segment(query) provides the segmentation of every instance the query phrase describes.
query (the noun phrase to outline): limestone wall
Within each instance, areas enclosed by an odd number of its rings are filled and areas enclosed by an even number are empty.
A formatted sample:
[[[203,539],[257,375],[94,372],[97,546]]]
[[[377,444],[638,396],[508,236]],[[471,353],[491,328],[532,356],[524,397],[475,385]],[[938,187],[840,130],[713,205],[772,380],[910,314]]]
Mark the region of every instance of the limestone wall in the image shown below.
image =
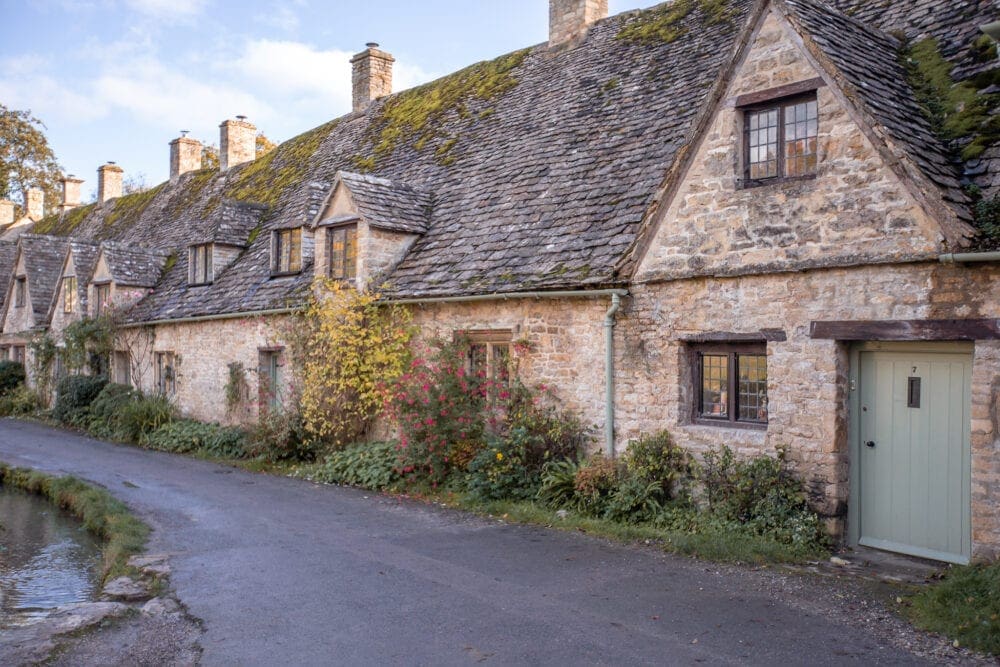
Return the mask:
[[[806,479],[822,513],[844,519],[848,497],[848,343],[811,339],[809,325],[814,320],[862,320],[1000,317],[1000,267],[985,265],[968,268],[928,263],[880,267],[863,267],[732,278],[702,278],[633,286],[616,328],[617,439],[619,449],[636,436],[666,427],[681,444],[697,451],[725,444],[742,453],[774,452],[779,445],[787,448],[791,460]],[[749,333],[774,328],[783,330],[788,340],[767,343],[769,416],[766,431],[694,424],[691,415],[693,401],[686,338],[709,332]],[[972,422],[973,479],[973,530],[976,554],[987,555],[1000,549],[1000,446],[1000,343],[976,342],[973,367]]]

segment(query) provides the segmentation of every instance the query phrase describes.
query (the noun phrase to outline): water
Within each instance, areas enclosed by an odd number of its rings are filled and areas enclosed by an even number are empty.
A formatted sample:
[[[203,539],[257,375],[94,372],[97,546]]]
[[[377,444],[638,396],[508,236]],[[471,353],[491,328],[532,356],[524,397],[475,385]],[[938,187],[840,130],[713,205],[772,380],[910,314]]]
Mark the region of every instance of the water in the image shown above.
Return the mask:
[[[100,542],[76,520],[39,496],[0,486],[0,628],[20,625],[44,615],[50,610],[60,605],[94,600],[98,592],[101,552]]]

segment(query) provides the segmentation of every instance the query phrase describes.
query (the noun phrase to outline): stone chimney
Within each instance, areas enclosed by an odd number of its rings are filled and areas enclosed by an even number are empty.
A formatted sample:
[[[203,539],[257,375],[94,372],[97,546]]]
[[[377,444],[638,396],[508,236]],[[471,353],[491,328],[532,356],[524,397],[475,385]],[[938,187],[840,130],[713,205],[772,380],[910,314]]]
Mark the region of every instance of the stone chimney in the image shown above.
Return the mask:
[[[110,162],[98,168],[98,202],[103,203],[122,196],[123,174],[123,169],[113,162]]]
[[[200,141],[187,137],[187,131],[182,131],[182,136],[177,138],[170,142],[170,182],[174,183],[184,174],[202,168],[202,145]]]
[[[62,179],[62,203],[59,208],[60,213],[64,213],[80,205],[81,201],[81,186],[84,181],[75,177],[71,174]]]
[[[372,42],[366,44],[366,50],[357,54],[351,59],[352,69],[352,85],[353,111],[357,112],[363,110],[375,99],[391,94],[392,90],[392,70],[394,59],[390,54],[379,49],[377,43]]]
[[[42,189],[35,187],[29,187],[25,194],[25,212],[27,216],[34,221],[41,220],[44,216],[44,193]]]
[[[549,46],[552,47],[572,41],[585,35],[590,25],[595,22],[608,16],[608,0],[549,0]]]
[[[0,228],[6,227],[14,222],[15,208],[15,202],[5,199],[0,199]]]
[[[220,170],[225,172],[228,168],[256,159],[256,144],[257,128],[251,123],[247,121],[245,116],[237,116],[235,120],[227,120],[220,124],[220,148],[219,152]]]

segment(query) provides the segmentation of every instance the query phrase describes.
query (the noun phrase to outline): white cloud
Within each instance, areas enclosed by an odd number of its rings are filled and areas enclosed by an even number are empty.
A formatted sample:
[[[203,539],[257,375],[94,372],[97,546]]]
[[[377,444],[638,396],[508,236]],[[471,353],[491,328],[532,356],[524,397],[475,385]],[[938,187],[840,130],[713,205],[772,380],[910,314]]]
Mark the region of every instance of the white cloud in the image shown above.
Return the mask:
[[[300,22],[296,13],[289,7],[285,5],[273,7],[266,13],[259,13],[254,16],[254,21],[269,28],[274,28],[289,33],[295,32],[299,28]]]
[[[9,108],[30,109],[33,114],[49,123],[57,122],[88,122],[104,116],[108,111],[107,105],[92,97],[70,88],[68,82],[58,80],[51,72],[51,62],[38,56],[25,56],[14,58],[0,59],[0,98]]]
[[[188,18],[199,15],[203,11],[205,4],[205,0],[126,0],[126,4],[132,9],[142,14],[161,19],[179,19]]]

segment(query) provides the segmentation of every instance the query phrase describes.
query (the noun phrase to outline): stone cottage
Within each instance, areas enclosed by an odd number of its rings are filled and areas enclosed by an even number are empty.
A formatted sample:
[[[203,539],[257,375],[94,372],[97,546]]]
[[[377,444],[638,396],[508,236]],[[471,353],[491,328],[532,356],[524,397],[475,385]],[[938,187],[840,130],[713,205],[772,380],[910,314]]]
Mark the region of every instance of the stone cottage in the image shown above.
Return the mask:
[[[727,443],[742,453],[783,451],[803,477],[832,530],[849,542],[956,562],[1000,554],[1000,446],[997,439],[1000,372],[1000,301],[994,240],[980,204],[997,196],[1000,150],[987,122],[997,105],[996,9],[992,1],[681,0],[608,18],[605,0],[550,0],[550,41],[475,65],[418,88],[391,94],[392,57],[373,43],[352,59],[354,111],[255,157],[255,127],[242,117],[220,125],[221,168],[201,169],[199,143],[185,136],[170,142],[170,180],[146,192],[121,197],[121,168],[109,164],[99,170],[99,201],[39,221],[8,256],[3,341],[21,341],[33,330],[60,327],[68,298],[91,315],[112,302],[144,340],[144,352],[117,350],[110,370],[117,379],[169,394],[189,415],[208,420],[250,420],[282,399],[288,318],[318,276],[381,286],[385,299],[409,305],[424,335],[468,333],[476,344],[473,362],[497,373],[518,349],[517,370],[526,381],[552,383],[565,403],[604,429],[604,447],[612,454],[640,434],[665,428],[695,451]],[[246,373],[252,401],[234,416],[223,403],[223,389],[234,371]],[[40,246],[59,246],[56,277],[36,278],[29,267]],[[27,277],[34,319],[19,318],[16,303],[19,278]],[[949,72],[955,87],[927,77],[932,68]],[[977,104],[952,104],[955,89]]]

